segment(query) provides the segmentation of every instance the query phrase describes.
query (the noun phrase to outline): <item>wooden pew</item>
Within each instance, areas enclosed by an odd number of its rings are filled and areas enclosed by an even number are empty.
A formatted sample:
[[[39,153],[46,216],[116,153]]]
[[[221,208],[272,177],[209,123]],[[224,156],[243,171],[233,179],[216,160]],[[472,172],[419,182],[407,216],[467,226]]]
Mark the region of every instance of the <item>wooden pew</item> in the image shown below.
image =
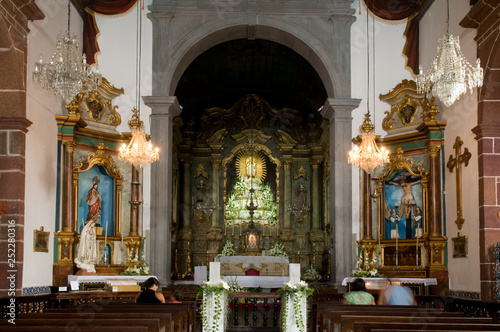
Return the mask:
[[[354,324],[364,322],[390,322],[413,323],[423,325],[430,323],[468,324],[492,324],[492,318],[481,318],[459,317],[431,316],[421,316],[409,315],[405,316],[401,315],[385,316],[371,315],[373,316],[363,315],[342,315],[341,318],[340,331],[345,332],[354,331]]]
[[[45,313],[85,313],[89,314],[98,313],[121,313],[125,314],[136,313],[150,313],[159,314],[170,313],[174,326],[175,331],[179,331],[183,332],[190,331],[194,331],[194,322],[190,320],[191,312],[189,304],[141,304],[129,303],[117,304],[101,303],[99,304],[88,304],[75,306],[71,305],[61,309],[47,309]]]
[[[420,323],[384,322],[356,322],[354,325],[354,332],[374,332],[374,330],[385,331],[409,331],[413,330],[424,331],[493,331],[500,331],[500,325],[496,324],[472,324],[436,323],[428,323],[424,325]]]
[[[94,327],[100,328],[105,327],[147,327],[147,332],[161,332],[165,330],[160,328],[160,324],[159,319],[155,319],[151,318],[145,319],[132,318],[126,319],[109,318],[105,319],[77,319],[69,315],[63,319],[55,319],[41,318],[42,314],[35,314],[41,317],[38,318],[20,318],[16,319],[16,326],[21,326],[25,327],[27,331],[31,330],[31,327],[38,326],[60,326],[66,328],[67,331],[78,331],[76,330],[85,331],[87,328]],[[6,321],[0,321],[0,330],[7,326],[12,325]]]
[[[63,321],[64,320],[83,320],[87,322],[90,322],[94,320],[111,319],[118,319],[123,320],[127,319],[146,320],[158,321],[158,330],[168,332],[176,332],[174,322],[171,313],[159,313],[153,312],[143,313],[139,312],[135,313],[87,313],[49,312],[43,313],[20,314],[18,319],[21,321],[28,319],[37,319],[48,320],[55,319]]]
[[[336,323],[340,329],[340,316],[344,314],[366,314],[373,313],[373,315],[388,315],[391,313],[395,314],[418,315],[428,314],[433,315],[441,315],[445,312],[441,309],[429,309],[419,306],[403,306],[381,305],[348,305],[344,304],[328,305],[321,304],[316,307],[316,331],[334,331]],[[463,316],[463,313],[446,313],[447,316]]]
[[[77,329],[69,330],[67,327],[50,325],[44,326],[30,326],[28,331],[33,332],[148,332],[148,327],[132,326],[133,327],[127,326],[105,327],[99,327],[89,326],[84,329]],[[26,326],[18,326],[16,322],[16,325],[2,326],[1,331],[4,332],[26,332],[27,330]]]

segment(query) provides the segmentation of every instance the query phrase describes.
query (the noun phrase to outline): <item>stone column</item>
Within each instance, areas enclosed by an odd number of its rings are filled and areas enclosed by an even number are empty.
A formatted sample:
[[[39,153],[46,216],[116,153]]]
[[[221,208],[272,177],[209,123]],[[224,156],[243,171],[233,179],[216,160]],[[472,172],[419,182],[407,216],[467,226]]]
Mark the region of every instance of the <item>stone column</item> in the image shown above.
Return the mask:
[[[331,252],[331,281],[335,286],[340,287],[343,279],[351,274],[354,264],[352,256],[353,247],[352,234],[352,166],[347,163],[348,153],[351,146],[352,134],[352,120],[351,111],[359,106],[360,99],[338,99],[328,98],[321,112],[322,116],[330,121],[329,128],[330,186],[329,191],[330,195],[328,206],[330,213],[331,240],[334,248]]]
[[[500,106],[500,91],[498,87],[498,74],[500,70],[500,31],[497,27],[497,22],[491,18],[500,16],[500,3],[494,2],[478,1],[470,10],[460,23],[462,27],[476,29],[477,53],[484,71],[483,87],[478,89],[477,126],[472,130],[478,143],[479,219],[479,245],[481,300],[486,302],[497,301],[496,292],[497,280],[494,272],[495,262],[494,248],[500,237],[500,224],[498,218],[498,212],[500,208],[500,195],[498,195],[498,183],[500,179],[500,152],[497,148],[500,144],[500,118],[497,113]]]
[[[442,235],[441,228],[441,219],[440,217],[441,213],[440,200],[441,202],[440,193],[440,188],[439,173],[438,162],[437,158],[441,147],[437,145],[432,145],[428,147],[430,160],[429,165],[429,194],[428,227],[429,237],[438,237]]]
[[[174,117],[180,115],[181,109],[175,96],[150,96],[144,98],[144,103],[152,109],[151,120],[151,138],[153,145],[159,148],[160,152],[159,160],[151,165],[151,221],[150,219],[151,248],[155,248],[150,253],[150,262],[152,274],[156,275],[163,286],[168,286],[171,282],[171,232],[172,210],[172,162],[172,150]]]

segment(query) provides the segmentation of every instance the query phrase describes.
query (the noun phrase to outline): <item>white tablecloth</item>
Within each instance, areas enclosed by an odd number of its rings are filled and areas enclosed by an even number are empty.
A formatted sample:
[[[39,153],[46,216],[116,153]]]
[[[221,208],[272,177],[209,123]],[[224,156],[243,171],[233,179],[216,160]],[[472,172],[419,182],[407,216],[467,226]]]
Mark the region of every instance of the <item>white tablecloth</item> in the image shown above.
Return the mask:
[[[408,285],[413,284],[417,284],[427,286],[437,285],[437,278],[390,278],[391,282],[394,282]],[[380,284],[385,286],[389,278],[362,278],[366,283],[370,283],[376,285]],[[347,286],[348,283],[352,283],[358,277],[348,277],[343,279],[342,286]]]
[[[220,278],[229,283],[236,281],[240,287],[251,287],[272,288],[282,288],[284,284],[289,281],[289,276],[225,276]]]

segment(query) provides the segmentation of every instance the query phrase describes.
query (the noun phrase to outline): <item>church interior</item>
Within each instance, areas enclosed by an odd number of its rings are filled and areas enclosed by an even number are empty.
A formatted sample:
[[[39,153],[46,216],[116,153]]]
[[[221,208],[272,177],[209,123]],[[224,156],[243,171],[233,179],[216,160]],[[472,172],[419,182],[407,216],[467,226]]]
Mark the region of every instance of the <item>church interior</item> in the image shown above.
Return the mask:
[[[2,299],[41,296],[69,287],[72,276],[154,275],[167,290],[191,284],[214,262],[221,261],[221,274],[235,276],[283,277],[289,274],[289,263],[300,264],[301,279],[326,289],[347,293],[346,277],[375,277],[432,280],[431,284],[412,289],[419,295],[488,303],[500,302],[500,149],[500,121],[495,112],[499,105],[500,31],[500,4],[493,0],[422,0],[400,1],[362,0],[276,1],[173,0],[8,0],[0,2],[0,95],[4,101],[0,107],[0,241],[2,249],[0,291]],[[459,56],[452,59],[437,58],[456,36]],[[147,157],[133,156],[141,148]],[[454,80],[461,73],[467,82]],[[435,81],[439,70],[444,81]],[[88,267],[87,254],[94,260]]]

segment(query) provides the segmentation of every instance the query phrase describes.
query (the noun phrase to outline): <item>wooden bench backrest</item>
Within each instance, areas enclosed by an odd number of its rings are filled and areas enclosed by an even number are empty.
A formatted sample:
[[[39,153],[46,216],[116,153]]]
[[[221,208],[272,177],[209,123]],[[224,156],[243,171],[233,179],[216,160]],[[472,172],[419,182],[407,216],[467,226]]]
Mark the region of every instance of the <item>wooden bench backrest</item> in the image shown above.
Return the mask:
[[[20,314],[18,318],[22,320],[27,319],[38,319],[45,320],[49,319],[68,320],[82,319],[88,321],[96,319],[118,319],[122,320],[127,319],[150,319],[152,320],[157,319],[161,328],[163,327],[167,332],[170,331],[172,332],[179,331],[179,327],[176,327],[171,313],[95,313],[81,313],[45,312],[47,313],[40,313]]]
[[[448,331],[464,330],[469,331],[500,331],[500,325],[494,324],[472,324],[432,323],[428,323],[424,325],[419,323],[411,323],[389,322],[355,322],[353,332],[372,332],[373,329],[380,329],[387,331],[394,328],[406,331],[411,330],[427,331],[431,330]]]
[[[130,319],[118,319],[114,318],[100,319],[76,319],[72,318],[64,319],[32,319],[18,318],[16,321],[16,325],[21,326],[30,326],[57,325],[66,327],[68,331],[76,331],[78,330],[83,331],[88,327],[92,326],[99,327],[110,326],[108,327],[123,326],[143,326],[147,327],[149,332],[160,332],[160,323],[159,319],[140,319],[136,318]],[[0,331],[6,325],[3,321],[0,324]]]
[[[341,315],[341,332],[353,331],[354,327],[354,324],[360,322],[390,322],[413,323],[419,323],[423,325],[430,323],[473,324],[492,324],[492,318],[480,318],[460,317],[426,316],[416,316],[412,315],[404,316],[399,315],[397,316],[376,316],[354,315]]]

